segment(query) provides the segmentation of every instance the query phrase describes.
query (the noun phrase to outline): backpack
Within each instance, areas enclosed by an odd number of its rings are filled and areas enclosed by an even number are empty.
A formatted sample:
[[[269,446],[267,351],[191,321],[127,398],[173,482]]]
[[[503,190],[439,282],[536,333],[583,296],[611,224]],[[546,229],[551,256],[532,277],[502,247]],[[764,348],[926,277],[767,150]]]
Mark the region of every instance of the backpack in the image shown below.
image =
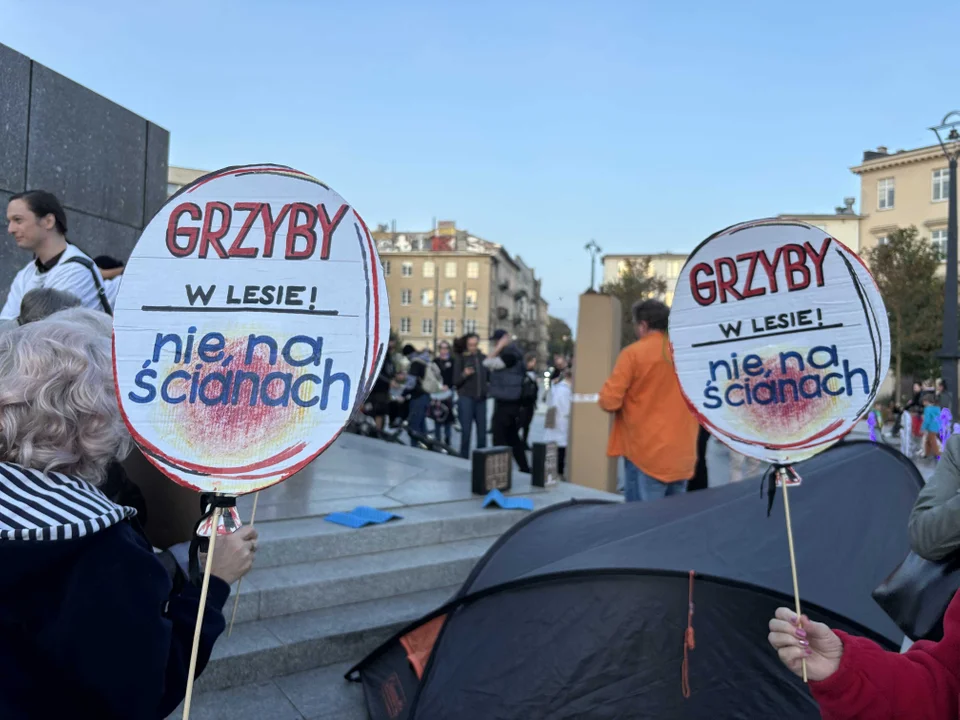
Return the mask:
[[[425,363],[426,366],[423,380],[422,381],[422,389],[429,394],[434,394],[442,392],[443,388],[443,380],[441,371],[437,364],[433,362]]]

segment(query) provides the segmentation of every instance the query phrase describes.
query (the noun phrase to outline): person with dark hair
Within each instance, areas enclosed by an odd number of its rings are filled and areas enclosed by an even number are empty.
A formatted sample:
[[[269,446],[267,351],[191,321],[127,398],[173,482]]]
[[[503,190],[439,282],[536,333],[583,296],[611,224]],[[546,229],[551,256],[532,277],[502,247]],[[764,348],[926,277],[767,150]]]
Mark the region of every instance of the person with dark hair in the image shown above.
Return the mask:
[[[632,311],[637,341],[622,350],[613,371],[599,394],[599,407],[614,415],[614,422],[608,444],[607,456],[624,458],[624,488],[627,501],[648,501],[685,492],[688,480],[694,476],[697,459],[697,439],[699,426],[683,398],[674,368],[667,334],[669,307],[656,299],[636,303]]]
[[[451,444],[453,426],[454,422],[453,403],[453,392],[448,392],[449,397],[436,400],[432,405],[437,411],[433,417],[435,426],[434,431],[437,440],[443,442],[447,445]],[[433,361],[442,379],[442,390],[445,392],[453,388],[454,360],[451,354],[451,345],[444,340],[439,343],[437,356]]]
[[[415,348],[408,343],[402,350],[403,356],[410,362],[407,384],[403,395],[409,399],[408,427],[415,432],[425,436],[427,433],[426,420],[430,402],[430,396],[423,386],[429,360],[425,358],[424,354],[418,354]],[[412,437],[411,444],[416,444]]]
[[[458,395],[458,414],[461,426],[461,456],[466,459],[470,458],[471,435],[475,424],[477,437],[477,449],[486,449],[487,437],[487,408],[488,370],[483,364],[486,357],[479,349],[479,336],[475,333],[469,333],[462,338],[460,351],[455,357],[453,376]]]
[[[495,399],[494,415],[492,420],[493,442],[495,446],[511,447],[520,472],[527,474],[531,473],[524,443],[519,436],[520,426],[521,402],[523,381],[526,373],[523,353],[506,330],[495,330],[490,341],[496,343],[489,357],[484,361],[484,365],[490,372],[488,391],[490,396]]]
[[[100,272],[90,258],[67,240],[67,221],[65,212],[58,200],[53,194],[39,189],[13,195],[7,206],[8,232],[20,248],[33,253],[34,259],[16,275],[11,285],[6,302],[0,312],[0,319],[17,319],[23,296],[32,289],[50,288],[71,293],[79,298],[82,307],[101,310],[113,314]]]
[[[529,449],[529,432],[536,409],[539,393],[539,385],[536,370],[538,358],[536,353],[531,352],[526,354],[524,358],[525,368],[525,374],[521,391],[519,424],[520,436],[526,449]]]
[[[952,396],[944,379],[938,379],[936,385],[936,405],[942,409],[949,409],[952,405]]]
[[[38,288],[29,291],[24,295],[20,305],[19,316],[17,322],[21,325],[41,320],[61,310],[80,306],[81,302],[77,296],[71,293],[51,288]]]
[[[102,255],[94,258],[94,262],[104,279],[104,288],[112,308],[115,304],[125,266],[120,260],[106,255]]]

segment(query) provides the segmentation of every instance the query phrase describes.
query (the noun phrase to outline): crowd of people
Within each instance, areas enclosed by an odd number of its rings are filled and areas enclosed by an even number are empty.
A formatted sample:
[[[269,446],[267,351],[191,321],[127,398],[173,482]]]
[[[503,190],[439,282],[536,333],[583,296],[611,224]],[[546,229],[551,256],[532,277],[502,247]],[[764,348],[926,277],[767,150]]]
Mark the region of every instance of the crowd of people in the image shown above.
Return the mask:
[[[548,387],[545,391],[538,371],[539,359],[536,353],[524,352],[509,332],[500,329],[489,337],[490,351],[487,355],[480,349],[481,339],[477,333],[469,333],[450,343],[444,340],[438,343],[436,353],[407,344],[398,352],[396,337],[391,338],[387,355],[368,402],[368,408],[378,430],[405,425],[414,444],[432,432],[438,442],[451,446],[454,428],[460,432],[459,456],[469,459],[475,436],[477,450],[486,448],[489,434],[495,446],[509,447],[521,472],[529,473],[530,430],[539,402],[545,402],[551,420],[547,423],[551,438],[563,452],[568,444],[570,401],[564,398],[572,372],[567,358],[556,354],[548,375]],[[488,403],[493,400],[493,415],[488,419]]]

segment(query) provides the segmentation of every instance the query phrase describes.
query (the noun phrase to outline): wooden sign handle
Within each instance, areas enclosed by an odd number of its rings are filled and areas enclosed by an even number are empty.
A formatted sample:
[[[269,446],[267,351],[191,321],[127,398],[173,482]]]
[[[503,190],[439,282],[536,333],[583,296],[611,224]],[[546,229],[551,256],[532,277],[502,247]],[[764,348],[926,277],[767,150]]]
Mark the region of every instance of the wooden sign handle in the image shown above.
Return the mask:
[[[243,580],[242,576],[237,583],[235,600],[233,608],[230,622],[227,634],[228,639],[231,636],[235,621],[240,597],[240,588]],[[259,497],[259,490],[254,495],[251,517],[249,524],[251,527],[254,525]]]
[[[794,546],[792,531],[791,516],[789,502],[789,479],[785,470],[781,470],[781,475],[787,534],[792,576],[796,614],[798,619],[798,628],[800,625],[802,617]],[[802,658],[802,678],[804,683],[808,682],[806,662],[805,658]]]
[[[202,582],[198,613],[195,629],[190,660],[182,720],[189,720],[198,651],[211,570],[221,511],[221,507],[215,506],[212,517],[212,528]]]

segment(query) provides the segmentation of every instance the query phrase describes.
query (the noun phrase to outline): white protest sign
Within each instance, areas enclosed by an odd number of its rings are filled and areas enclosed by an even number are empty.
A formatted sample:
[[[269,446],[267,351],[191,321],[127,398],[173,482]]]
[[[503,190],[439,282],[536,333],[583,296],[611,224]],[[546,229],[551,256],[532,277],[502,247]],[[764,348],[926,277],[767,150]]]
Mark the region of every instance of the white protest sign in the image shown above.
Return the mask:
[[[390,326],[385,282],[375,246],[359,214],[329,187],[302,172],[274,164],[226,168],[201,178],[172,197],[144,230],[127,264],[114,313],[114,370],[121,410],[132,434],[146,456],[176,482],[202,491],[236,495],[261,489],[295,473],[332,443],[370,391],[384,357]]]
[[[797,221],[770,219],[741,224],[715,234],[693,251],[677,282],[669,326],[676,370],[685,397],[701,423],[737,452],[772,463],[793,463],[816,454],[846,435],[870,409],[889,366],[889,328],[884,305],[871,274],[857,255],[821,230]]]

